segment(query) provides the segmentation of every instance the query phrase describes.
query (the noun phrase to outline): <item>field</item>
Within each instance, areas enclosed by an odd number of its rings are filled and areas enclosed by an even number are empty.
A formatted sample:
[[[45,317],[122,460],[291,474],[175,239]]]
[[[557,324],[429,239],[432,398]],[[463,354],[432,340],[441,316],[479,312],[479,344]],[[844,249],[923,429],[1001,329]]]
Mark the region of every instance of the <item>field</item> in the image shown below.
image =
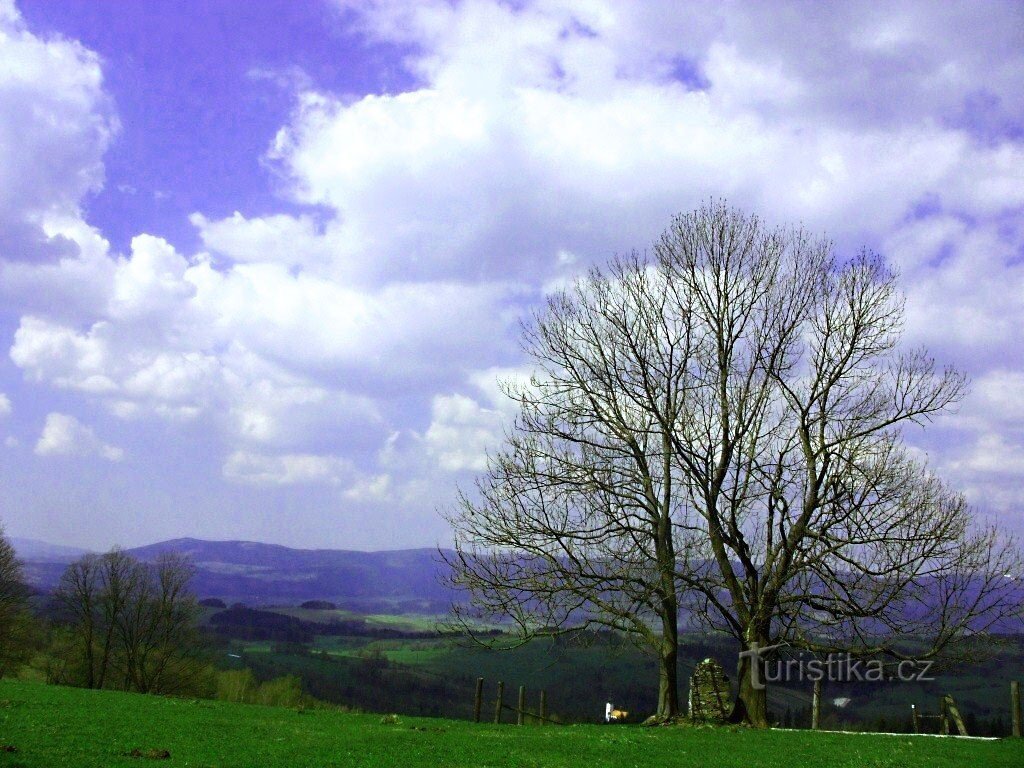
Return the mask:
[[[394,724],[384,723],[380,715],[351,714],[327,710],[297,710],[56,687],[30,683],[0,681],[0,748],[0,764],[1,768],[56,766],[106,767],[151,764],[253,768],[290,768],[322,766],[484,767],[532,768],[570,766],[731,766],[751,768],[775,766],[856,767],[1020,766],[1024,761],[1024,741],[985,741],[919,737],[778,731],[760,732],[737,729],[647,729],[634,726],[498,726],[437,719],[402,717]],[[156,756],[166,749],[170,756],[161,763]]]
[[[630,646],[612,648],[606,643],[585,647],[564,648],[549,640],[540,640],[511,651],[486,651],[449,638],[380,640],[346,637],[318,637],[310,649],[277,646],[266,642],[243,642],[234,646],[242,658],[233,663],[252,668],[261,680],[290,674],[299,676],[306,691],[324,700],[355,705],[371,711],[394,711],[402,714],[467,718],[471,715],[474,682],[478,675],[486,679],[485,696],[492,701],[497,680],[504,681],[511,697],[520,684],[527,687],[532,706],[540,688],[548,691],[549,711],[563,720],[593,722],[602,717],[605,702],[611,700],[638,713],[654,711],[657,673],[653,661]],[[710,654],[704,646],[683,661],[683,674],[689,674],[694,660]]]
[[[258,641],[234,642],[232,648],[241,658],[223,658],[222,667],[250,666],[261,680],[283,675],[298,675],[308,693],[328,701],[354,705],[370,711],[394,711],[402,714],[467,718],[471,713],[473,685],[477,675],[486,678],[485,697],[493,698],[496,681],[504,680],[508,690],[525,684],[532,702],[538,689],[547,689],[549,710],[565,721],[591,722],[600,717],[607,700],[637,713],[650,713],[654,708],[656,669],[653,661],[628,644],[611,645],[607,638],[582,646],[541,639],[513,651],[489,652],[453,638],[382,639],[340,636],[316,636],[314,643],[285,645]],[[952,694],[968,721],[969,732],[976,735],[1002,735],[1009,732],[1008,680],[1024,679],[1024,637],[1011,638],[996,654],[967,665],[935,669],[934,681],[880,684],[847,682],[827,686],[822,715],[825,725],[838,730],[911,731],[910,704],[915,704],[923,713],[937,713],[940,695]],[[697,662],[710,655],[724,663],[729,674],[736,652],[727,638],[695,633],[680,636],[680,691],[685,700],[687,680]],[[805,727],[809,725],[811,684],[794,684],[770,687],[769,700],[775,723]],[[390,626],[407,630],[426,630],[434,620],[427,617],[393,617]],[[926,721],[925,729],[936,729],[936,721]],[[316,621],[315,612],[308,612],[303,618]],[[381,617],[363,617],[369,622],[379,622]]]

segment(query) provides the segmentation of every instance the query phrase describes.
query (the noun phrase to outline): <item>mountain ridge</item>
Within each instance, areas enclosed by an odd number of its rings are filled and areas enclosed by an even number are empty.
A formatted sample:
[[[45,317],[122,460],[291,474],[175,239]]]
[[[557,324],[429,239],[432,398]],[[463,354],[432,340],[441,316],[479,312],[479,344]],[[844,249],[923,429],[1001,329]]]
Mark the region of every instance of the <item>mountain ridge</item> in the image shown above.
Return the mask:
[[[254,605],[291,604],[317,599],[333,602],[344,608],[366,612],[407,613],[436,613],[446,611],[455,594],[441,583],[444,566],[439,550],[430,548],[369,551],[336,549],[299,549],[277,544],[239,540],[220,541],[183,537],[123,550],[142,561],[153,561],[163,553],[174,552],[187,555],[197,569],[192,583],[193,591],[201,598],[212,597]],[[67,561],[25,556],[26,579],[37,589],[48,591],[56,586]]]

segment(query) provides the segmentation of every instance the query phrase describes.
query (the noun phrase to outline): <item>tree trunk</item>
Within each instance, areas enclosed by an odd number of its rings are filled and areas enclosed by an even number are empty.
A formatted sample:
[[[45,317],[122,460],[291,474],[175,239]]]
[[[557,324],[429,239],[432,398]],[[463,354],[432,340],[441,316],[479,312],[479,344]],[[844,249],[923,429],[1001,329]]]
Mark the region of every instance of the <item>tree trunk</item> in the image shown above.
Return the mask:
[[[656,537],[656,546],[661,583],[660,604],[660,614],[662,626],[662,636],[659,651],[659,691],[657,717],[662,720],[668,720],[679,716],[678,681],[678,631],[679,607],[675,579],[676,558],[674,548],[672,523],[667,498],[663,508],[666,513],[660,516]],[[665,489],[671,488],[671,477],[667,458],[670,454],[670,445],[667,435],[662,435],[662,447],[666,458],[665,473]]]
[[[763,662],[756,656],[748,655],[741,657],[738,669],[738,692],[736,701],[730,718],[730,722],[747,724],[757,728],[769,728],[767,709],[767,693]]]
[[[656,715],[659,719],[668,719],[676,717],[679,713],[677,669],[678,641],[676,629],[673,624],[670,630],[666,628],[659,654],[659,686],[658,709]]]

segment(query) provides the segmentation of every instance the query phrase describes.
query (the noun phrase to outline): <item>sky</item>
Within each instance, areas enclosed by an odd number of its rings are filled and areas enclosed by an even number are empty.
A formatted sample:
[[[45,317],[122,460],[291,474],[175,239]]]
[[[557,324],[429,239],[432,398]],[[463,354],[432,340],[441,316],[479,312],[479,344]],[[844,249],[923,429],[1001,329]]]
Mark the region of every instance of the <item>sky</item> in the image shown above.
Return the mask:
[[[0,518],[9,534],[100,549],[183,536],[270,541],[294,546],[381,549],[446,544],[450,535],[439,512],[482,467],[513,412],[496,383],[525,374],[518,324],[554,290],[617,253],[648,248],[674,215],[717,197],[776,224],[798,223],[832,238],[840,255],[871,247],[897,268],[907,298],[905,342],[969,373],[972,392],[957,412],[906,438],[986,516],[1024,534],[1024,3],[707,3],[537,0],[448,2],[229,0],[0,0]]]

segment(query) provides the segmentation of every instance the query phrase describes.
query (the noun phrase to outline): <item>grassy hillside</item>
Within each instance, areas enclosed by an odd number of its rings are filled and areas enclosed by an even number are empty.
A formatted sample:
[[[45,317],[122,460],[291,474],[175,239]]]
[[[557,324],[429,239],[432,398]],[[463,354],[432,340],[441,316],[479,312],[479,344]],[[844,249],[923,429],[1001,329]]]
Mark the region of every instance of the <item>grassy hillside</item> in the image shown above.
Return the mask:
[[[925,737],[854,735],[782,731],[766,732],[714,729],[648,729],[626,726],[561,726],[535,727],[495,726],[434,719],[402,718],[396,724],[385,724],[379,715],[361,715],[322,710],[307,711],[73,689],[0,681],[0,746],[17,750],[0,749],[0,767],[75,766],[103,768],[158,763],[154,756],[165,750],[171,754],[163,765],[280,768],[324,766],[482,767],[599,766],[732,766],[750,768],[784,765],[853,768],[913,765],[917,768],[972,765],[1019,766],[1024,763],[1024,741],[971,741]],[[136,749],[143,757],[130,757]]]
[[[234,642],[230,648],[242,658],[220,657],[223,668],[249,667],[262,679],[297,674],[308,693],[328,701],[355,705],[371,711],[391,711],[420,716],[469,717],[476,676],[486,677],[485,695],[492,699],[497,680],[504,680],[509,691],[525,684],[532,703],[539,688],[547,689],[549,710],[566,721],[589,722],[601,716],[606,700],[640,715],[654,711],[657,673],[654,661],[628,645],[613,648],[607,641],[581,647],[542,638],[512,651],[494,652],[472,647],[453,638],[379,640],[365,637],[318,636],[310,646],[264,642]],[[976,735],[1001,735],[1009,732],[1008,681],[1024,679],[1024,638],[1015,638],[994,655],[966,665],[936,669],[934,681],[895,683],[849,682],[826,684],[822,715],[825,725],[844,730],[911,730],[910,705],[914,704],[924,713],[937,713],[940,695],[952,694],[968,721],[969,732]],[[689,676],[697,662],[710,655],[724,663],[729,674],[736,654],[727,637],[691,634],[681,636],[680,659],[681,696],[686,699]],[[811,682],[793,683],[785,687],[774,685],[769,688],[769,706],[777,722],[807,727],[810,721]],[[936,721],[926,721],[925,728],[936,728]]]

